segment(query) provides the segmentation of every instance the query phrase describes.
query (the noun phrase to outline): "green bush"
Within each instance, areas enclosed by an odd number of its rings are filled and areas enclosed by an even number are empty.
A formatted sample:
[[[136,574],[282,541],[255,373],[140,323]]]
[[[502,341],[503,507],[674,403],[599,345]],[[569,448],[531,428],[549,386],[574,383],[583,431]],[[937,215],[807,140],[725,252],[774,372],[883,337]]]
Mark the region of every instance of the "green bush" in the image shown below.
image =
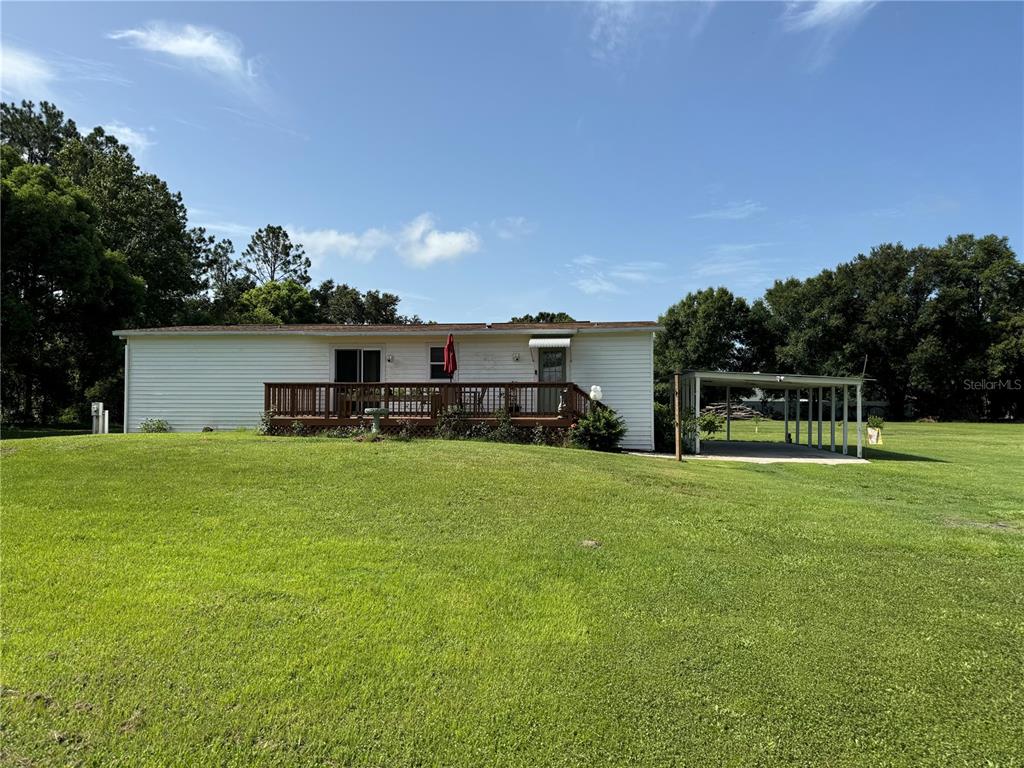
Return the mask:
[[[612,408],[605,407],[595,407],[586,415],[577,420],[569,429],[569,442],[576,447],[601,451],[617,451],[626,432],[625,424]]]
[[[655,402],[654,407],[655,449],[662,452],[673,451],[675,445],[673,408],[671,406]]]
[[[461,439],[469,436],[471,427],[466,411],[461,405],[452,405],[439,414],[435,430],[437,437],[444,439]]]
[[[711,437],[716,433],[722,430],[725,425],[725,417],[709,411],[704,413],[699,417],[698,422],[699,429],[707,436]]]
[[[140,425],[140,431],[146,433],[165,433],[170,431],[170,426],[167,420],[154,418],[146,418]]]
[[[881,430],[884,426],[884,420],[881,416],[875,415],[870,415],[867,420],[867,427],[873,428]]]
[[[512,443],[519,443],[524,442],[524,437],[520,430],[513,422],[509,413],[506,409],[502,408],[495,413],[497,423],[488,435],[488,439],[495,442]]]

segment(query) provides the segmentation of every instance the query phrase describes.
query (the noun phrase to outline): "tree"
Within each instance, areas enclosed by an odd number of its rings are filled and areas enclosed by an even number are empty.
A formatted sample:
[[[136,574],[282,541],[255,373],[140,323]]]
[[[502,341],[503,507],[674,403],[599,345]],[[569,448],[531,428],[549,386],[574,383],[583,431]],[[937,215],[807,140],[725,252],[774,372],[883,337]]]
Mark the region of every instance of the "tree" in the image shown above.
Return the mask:
[[[152,174],[140,172],[128,148],[97,127],[86,137],[69,141],[57,155],[55,170],[83,189],[93,201],[99,211],[99,229],[108,247],[123,253],[133,274],[141,278],[146,288],[144,304],[134,324],[141,326],[173,325],[181,322],[189,300],[200,292],[201,252],[188,226],[187,213],[180,194],[171,192],[164,181]]]
[[[719,287],[690,293],[682,300],[668,309],[659,320],[665,330],[656,337],[656,358],[658,367],[667,375],[674,371],[686,369],[740,370],[745,358],[743,343],[745,339],[749,309],[746,300],[734,296],[727,288]]]
[[[400,297],[392,293],[373,291],[362,293],[357,289],[346,284],[336,285],[333,280],[326,280],[310,292],[318,308],[319,322],[343,324],[419,324],[423,322],[417,315],[405,316],[398,313]]]
[[[317,310],[308,290],[302,285],[292,280],[274,281],[264,283],[244,293],[240,298],[237,309],[237,320],[241,323],[270,324],[310,323],[317,321]]]
[[[552,323],[575,322],[574,318],[567,313],[563,312],[552,312],[542,311],[535,314],[524,314],[526,315],[511,318],[511,323]]]
[[[11,102],[0,105],[0,143],[13,148],[25,163],[52,165],[58,153],[69,140],[80,138],[75,121],[65,119],[63,112],[47,101],[41,101],[38,113],[32,101],[22,101],[20,107]]]
[[[83,407],[84,391],[115,368],[117,343],[110,333],[133,313],[141,297],[141,284],[130,276],[124,257],[105,248],[97,226],[97,212],[86,194],[53,173],[47,166],[22,163],[15,148],[4,146],[2,167],[2,238],[4,245],[0,307],[4,337],[1,362],[4,411],[18,420],[54,421],[64,410]]]
[[[254,233],[248,245],[242,254],[241,262],[244,270],[259,283],[264,283],[291,280],[302,285],[306,285],[311,281],[308,272],[312,262],[306,257],[302,244],[293,244],[288,233],[282,226],[268,225]]]

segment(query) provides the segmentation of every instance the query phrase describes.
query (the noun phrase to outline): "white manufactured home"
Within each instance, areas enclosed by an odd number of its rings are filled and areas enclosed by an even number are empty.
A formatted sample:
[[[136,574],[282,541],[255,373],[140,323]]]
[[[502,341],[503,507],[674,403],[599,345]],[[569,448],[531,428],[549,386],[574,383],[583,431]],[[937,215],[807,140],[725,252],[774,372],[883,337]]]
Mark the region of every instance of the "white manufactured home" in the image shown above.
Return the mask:
[[[297,420],[314,427],[359,423],[368,407],[389,409],[384,421],[432,425],[440,410],[457,404],[472,418],[488,420],[501,410],[523,425],[566,426],[593,405],[592,395],[622,416],[628,429],[622,447],[633,450],[654,450],[653,399],[653,336],[660,328],[654,322],[573,322],[550,324],[310,325],[189,326],[115,331],[125,342],[125,432],[137,432],[146,419],[165,419],[173,431],[219,430],[255,426],[265,411],[287,424]],[[451,335],[458,367],[452,375],[445,374],[444,346]]]

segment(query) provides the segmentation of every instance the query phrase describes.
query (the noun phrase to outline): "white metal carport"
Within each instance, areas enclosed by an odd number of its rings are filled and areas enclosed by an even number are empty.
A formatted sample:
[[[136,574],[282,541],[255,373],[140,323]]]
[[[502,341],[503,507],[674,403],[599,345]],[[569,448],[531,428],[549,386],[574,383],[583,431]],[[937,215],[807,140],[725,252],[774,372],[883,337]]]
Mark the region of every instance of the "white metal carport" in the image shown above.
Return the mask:
[[[825,390],[830,390],[830,402],[828,449],[837,452],[836,433],[836,391],[841,388],[842,402],[842,419],[841,448],[844,455],[848,453],[849,387],[855,388],[856,408],[856,456],[862,459],[862,410],[863,378],[753,372],[689,371],[675,373],[676,457],[681,458],[683,443],[694,454],[701,454],[701,441],[698,427],[682,434],[681,425],[685,414],[700,415],[702,386],[724,387],[726,391],[726,440],[731,440],[731,387],[784,391],[785,435],[790,435],[790,393],[795,393],[795,432],[794,443],[801,444],[801,392],[807,392],[806,445],[813,448],[815,442],[813,434],[815,393],[817,393],[817,449],[824,449],[823,430]]]

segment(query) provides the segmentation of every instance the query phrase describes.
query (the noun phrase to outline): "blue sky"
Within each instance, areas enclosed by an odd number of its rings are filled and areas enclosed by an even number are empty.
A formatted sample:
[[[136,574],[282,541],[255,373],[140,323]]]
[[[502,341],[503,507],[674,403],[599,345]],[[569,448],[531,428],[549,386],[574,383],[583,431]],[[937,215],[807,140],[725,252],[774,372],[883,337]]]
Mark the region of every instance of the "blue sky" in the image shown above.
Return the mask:
[[[754,298],[777,277],[808,276],[886,241],[934,244],[957,232],[1006,234],[1018,252],[1024,235],[1024,5],[1019,3],[593,4],[72,3],[67,5],[3,3],[3,98],[51,99],[84,128],[105,125],[135,149],[140,164],[182,192],[193,222],[232,239],[240,253],[253,229],[268,223],[286,224],[314,260],[314,276],[400,293],[403,310],[441,321],[496,321],[540,309],[568,311],[580,320],[652,319],[690,290],[717,284]]]

